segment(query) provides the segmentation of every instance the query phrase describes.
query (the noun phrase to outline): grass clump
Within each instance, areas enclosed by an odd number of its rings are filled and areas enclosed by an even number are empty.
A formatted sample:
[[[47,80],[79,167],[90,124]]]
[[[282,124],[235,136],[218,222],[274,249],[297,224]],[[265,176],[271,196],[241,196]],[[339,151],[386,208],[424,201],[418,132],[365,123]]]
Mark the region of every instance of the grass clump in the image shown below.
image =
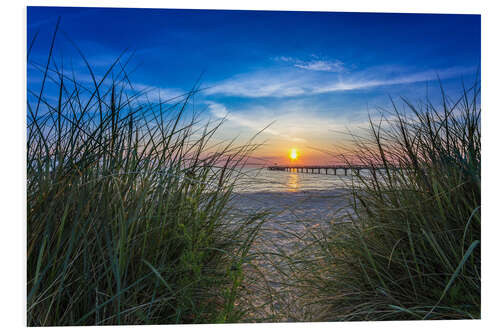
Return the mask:
[[[403,98],[402,103],[407,112],[393,102],[393,111],[379,123],[371,121],[369,136],[355,138],[358,157],[362,164],[382,166],[380,172],[362,173],[356,174],[352,192],[352,201],[343,223],[333,222],[330,230],[316,237],[317,252],[315,260],[308,260],[298,281],[308,303],[317,306],[316,320],[395,320],[480,318],[481,253],[480,246],[481,157],[480,130],[480,88],[476,83],[472,88],[463,90],[463,94],[456,101],[451,101],[441,88],[442,103],[438,108],[428,101],[417,106]]]
[[[27,326],[196,323],[233,322],[239,320],[244,310],[243,305],[236,306],[244,276],[241,267],[248,258],[248,250],[260,226],[259,215],[227,219],[228,207],[237,173],[252,146],[214,145],[213,136],[221,123],[201,125],[198,115],[186,111],[195,89],[177,101],[144,102],[144,95],[132,92],[132,86],[119,57],[99,80],[87,63],[92,82],[89,89],[72,72],[67,72],[53,63],[51,48],[46,66],[30,63],[42,73],[43,81],[40,91],[28,89],[27,160]]]

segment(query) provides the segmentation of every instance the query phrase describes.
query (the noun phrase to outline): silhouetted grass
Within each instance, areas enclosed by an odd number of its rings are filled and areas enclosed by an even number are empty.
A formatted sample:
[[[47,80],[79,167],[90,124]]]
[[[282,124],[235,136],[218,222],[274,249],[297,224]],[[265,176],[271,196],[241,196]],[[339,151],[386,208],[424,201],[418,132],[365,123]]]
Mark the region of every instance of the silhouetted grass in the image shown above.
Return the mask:
[[[233,322],[239,320],[245,310],[244,304],[235,307],[244,278],[241,267],[248,258],[248,251],[260,225],[260,216],[251,215],[227,218],[228,204],[239,169],[254,146],[217,145],[212,138],[221,123],[201,125],[199,116],[186,111],[195,89],[176,101],[143,102],[145,95],[133,91],[122,61],[119,57],[99,80],[85,58],[92,81],[92,88],[86,88],[75,73],[56,66],[52,58],[53,42],[46,65],[31,64],[43,74],[42,88],[36,92],[29,90],[27,144],[27,320],[28,326],[193,323]]]
[[[352,187],[352,202],[343,220],[334,221],[329,231],[315,234],[314,252],[301,262],[295,257],[297,277],[293,285],[301,291],[304,301],[315,309],[315,320],[383,320],[480,318],[480,284],[481,279],[480,240],[481,163],[479,85],[475,84],[472,88],[463,90],[461,97],[454,102],[449,99],[441,88],[442,104],[438,107],[429,102],[416,106],[405,99],[401,100],[406,111],[394,103],[392,112],[379,123],[371,121],[370,135],[364,138],[355,137],[358,158],[364,164],[384,165],[382,171],[368,175],[361,173],[355,176],[358,185]]]

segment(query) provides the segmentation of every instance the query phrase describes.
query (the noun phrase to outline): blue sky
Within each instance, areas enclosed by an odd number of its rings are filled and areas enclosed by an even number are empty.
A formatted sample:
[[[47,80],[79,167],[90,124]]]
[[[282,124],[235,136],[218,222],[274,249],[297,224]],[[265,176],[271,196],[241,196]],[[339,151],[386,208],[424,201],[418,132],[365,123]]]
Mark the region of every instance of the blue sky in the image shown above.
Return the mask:
[[[200,83],[204,89],[195,99],[197,107],[204,111],[204,116],[213,119],[228,117],[221,134],[221,138],[239,137],[244,140],[271,123],[258,139],[267,142],[257,154],[274,161],[281,161],[288,148],[297,146],[305,163],[324,163],[331,157],[317,151],[331,150],[344,139],[340,132],[367,127],[368,113],[380,107],[389,107],[389,97],[403,96],[415,101],[425,98],[427,90],[431,92],[431,98],[439,98],[436,79],[439,75],[449,95],[458,94],[463,80],[467,84],[471,83],[480,64],[480,15],[456,15],[301,12],[178,10],[154,9],[28,7],[28,42],[37,30],[40,32],[31,58],[43,64],[57,17],[61,15],[61,32],[56,42],[56,59],[70,59],[82,78],[88,75],[74,48],[65,36],[69,36],[85,54],[92,66],[102,73],[125,48],[135,52],[130,68],[138,68],[130,76],[137,87],[151,87],[164,98],[176,96],[190,89],[203,72]],[[39,76],[28,67],[28,85],[36,86]]]

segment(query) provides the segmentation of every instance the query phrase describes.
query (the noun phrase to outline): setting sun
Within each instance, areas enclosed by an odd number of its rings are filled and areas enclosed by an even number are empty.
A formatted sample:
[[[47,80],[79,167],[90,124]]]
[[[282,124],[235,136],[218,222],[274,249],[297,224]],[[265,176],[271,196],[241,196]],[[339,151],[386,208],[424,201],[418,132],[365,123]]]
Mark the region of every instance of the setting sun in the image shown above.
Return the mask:
[[[298,153],[296,149],[294,148],[292,148],[290,152],[290,155],[289,156],[291,160],[296,160],[298,157]]]

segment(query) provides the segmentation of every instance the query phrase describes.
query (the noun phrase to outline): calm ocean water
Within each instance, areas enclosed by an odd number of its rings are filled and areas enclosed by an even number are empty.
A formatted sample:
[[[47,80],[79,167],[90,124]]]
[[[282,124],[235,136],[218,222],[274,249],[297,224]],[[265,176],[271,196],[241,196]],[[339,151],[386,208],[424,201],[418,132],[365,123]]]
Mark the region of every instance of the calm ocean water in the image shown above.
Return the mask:
[[[349,171],[346,177],[343,170],[337,170],[338,175],[331,174],[331,169],[328,174],[320,174],[302,173],[278,171],[270,171],[265,168],[247,167],[242,170],[237,183],[236,192],[242,193],[263,192],[300,192],[329,191],[348,187],[354,179]]]

